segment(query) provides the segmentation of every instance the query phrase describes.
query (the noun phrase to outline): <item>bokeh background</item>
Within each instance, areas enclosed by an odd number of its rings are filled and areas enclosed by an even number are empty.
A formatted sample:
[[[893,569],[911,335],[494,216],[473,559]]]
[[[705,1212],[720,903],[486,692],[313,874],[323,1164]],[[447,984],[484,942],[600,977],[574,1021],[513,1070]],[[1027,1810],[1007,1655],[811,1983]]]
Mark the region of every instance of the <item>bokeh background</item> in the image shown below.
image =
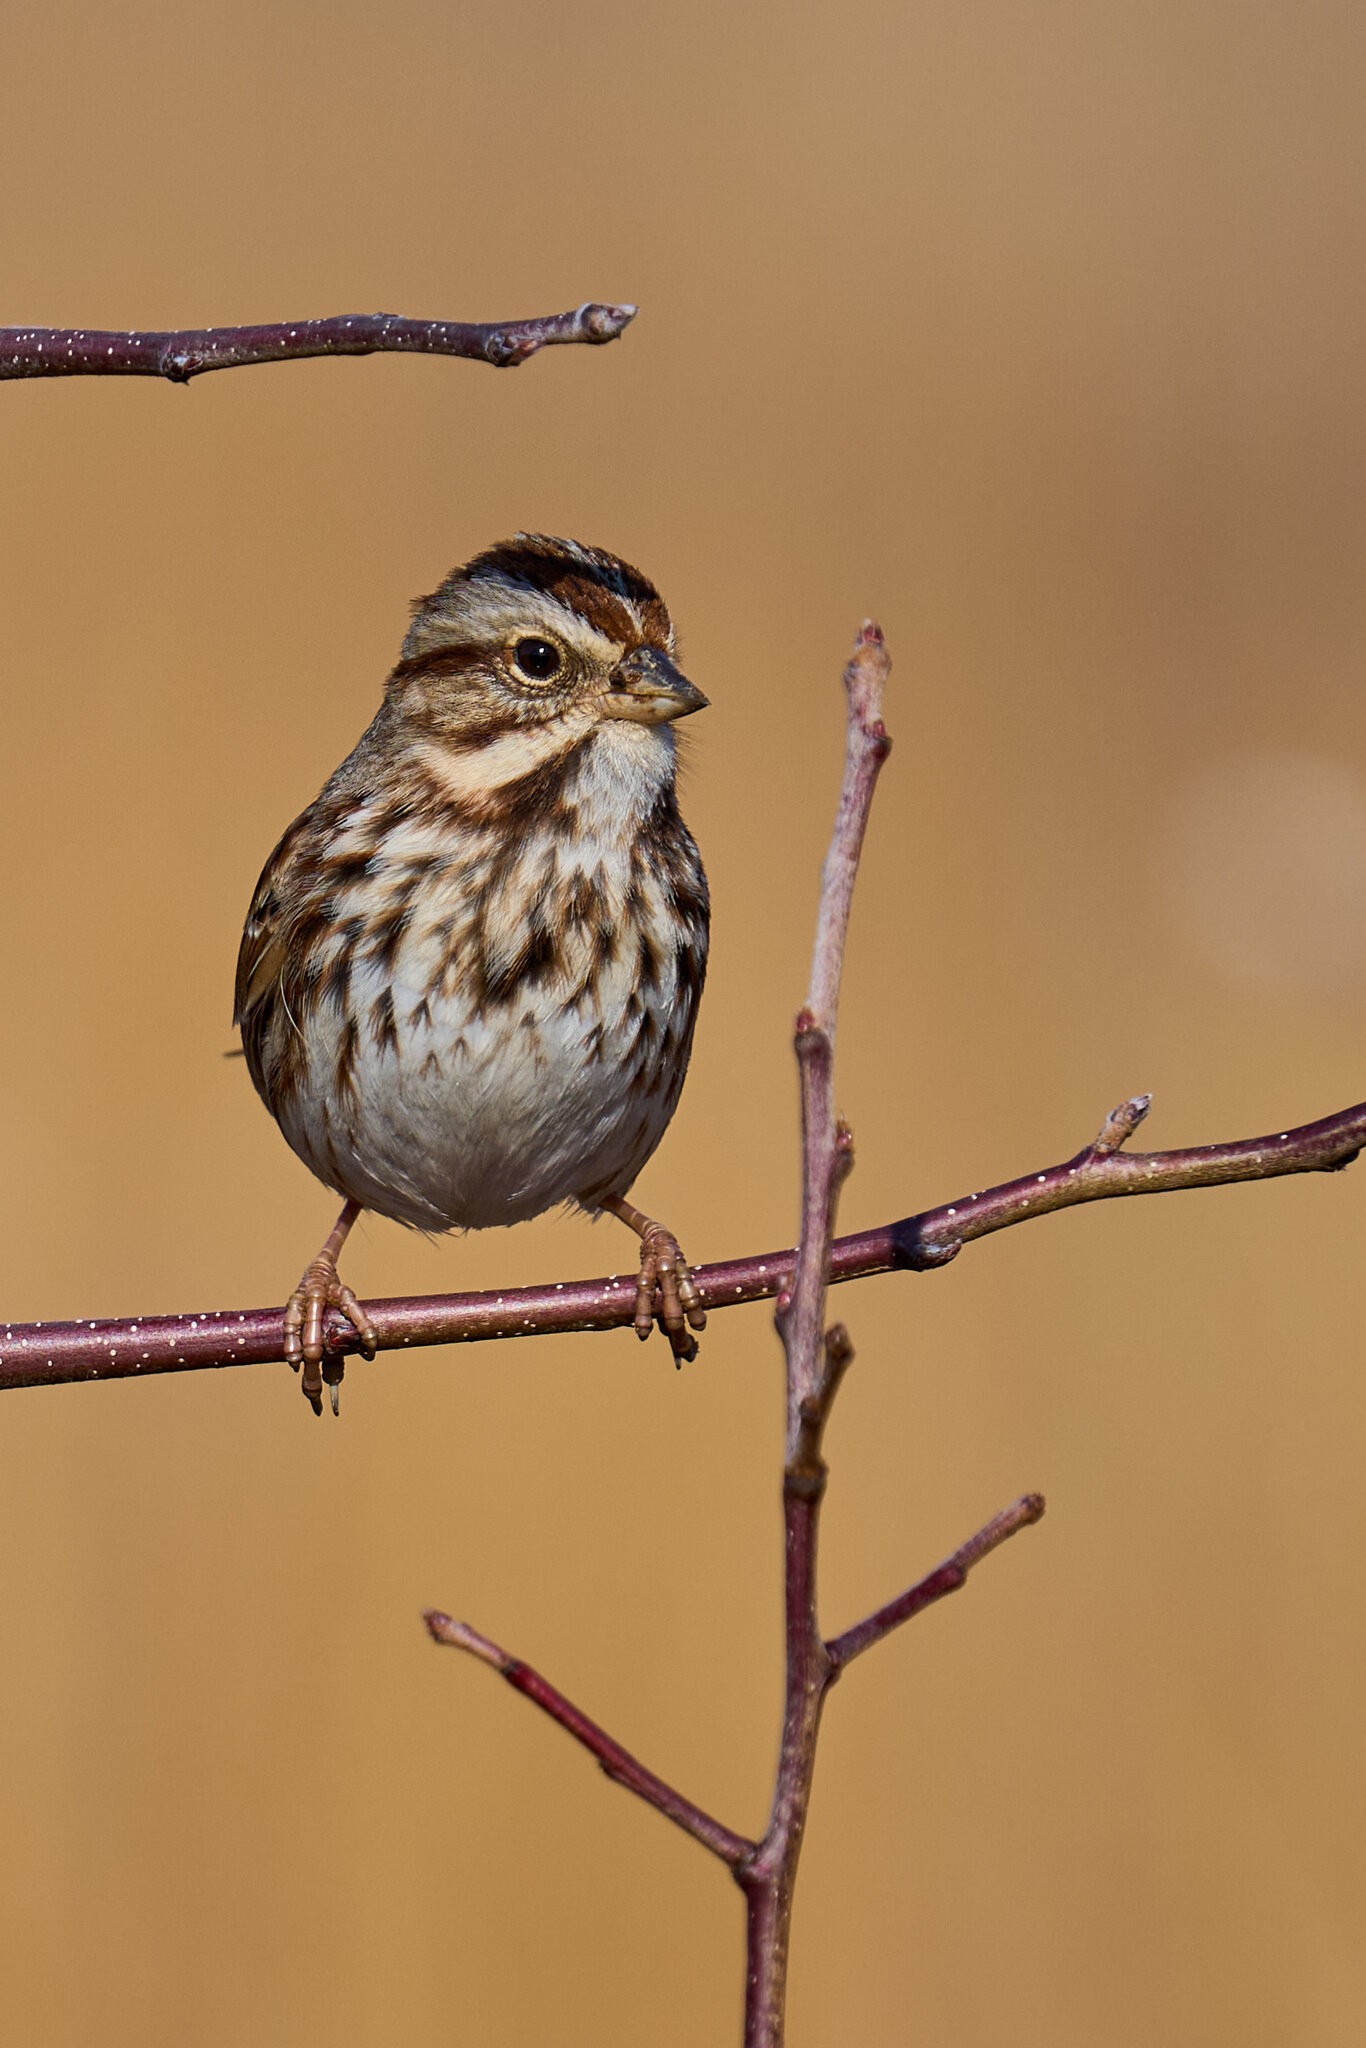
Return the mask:
[[[790,1044],[839,767],[841,661],[865,612],[890,635],[896,744],[870,836],[849,961],[839,1092],[861,1141],[845,1224],[879,1222],[1068,1155],[1122,1095],[1152,1089],[1154,1145],[1275,1131],[1360,1098],[1366,973],[1366,282],[1366,18],[1357,4],[890,4],[310,4],[58,5],[9,12],[0,98],[2,320],[156,327],[373,310],[480,319],[630,297],[644,310],[618,346],[548,353],[515,374],[416,358],[308,363],[202,379],[9,385],[2,390],[4,1315],[14,1320],[279,1302],[333,1214],[225,1054],[240,919],[264,854],[367,722],[415,592],[518,526],[571,533],[639,560],[666,590],[712,710],[694,723],[686,803],[715,887],[714,968],[683,1108],[640,1189],[699,1259],[791,1242],[797,1161]],[[444,1604],[532,1658],[657,1767],[740,1828],[763,1824],[779,1714],[779,1354],[763,1307],[718,1315],[693,1369],[623,1333],[386,1359],[348,1372],[341,1424],[313,1421],[285,1368],[6,1395],[0,1420],[0,1630],[5,1646],[0,1892],[4,2033],[39,2047],[696,2043],[738,2039],[741,1905],[718,1865],[614,1788],[487,1672],[428,1646],[418,1610]],[[822,1606],[835,1628],[917,1575],[1025,1487],[1048,1493],[1049,1518],[851,1676],[830,1704],[797,1910],[793,2041],[1337,2047],[1366,2033],[1366,1522],[1361,1167],[1354,1174],[1095,1208],[976,1245],[943,1277],[871,1280],[840,1298],[860,1353],[833,1428]],[[353,1239],[348,1277],[373,1294],[515,1284],[617,1267],[620,1233],[570,1217],[435,1247],[375,1221]]]

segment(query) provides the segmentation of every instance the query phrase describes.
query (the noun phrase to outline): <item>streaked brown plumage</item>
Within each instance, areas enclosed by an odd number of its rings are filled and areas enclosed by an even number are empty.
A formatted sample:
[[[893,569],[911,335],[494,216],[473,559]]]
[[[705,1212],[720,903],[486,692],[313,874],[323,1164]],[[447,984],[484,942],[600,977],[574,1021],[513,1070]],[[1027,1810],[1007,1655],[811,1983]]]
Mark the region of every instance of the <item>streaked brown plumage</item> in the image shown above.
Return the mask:
[[[342,1361],[322,1356],[325,1308],[341,1307],[371,1349],[369,1318],[336,1276],[337,1253],[363,1208],[433,1232],[519,1221],[566,1201],[620,1215],[643,1241],[635,1328],[648,1336],[656,1306],[677,1357],[693,1356],[704,1318],[676,1240],[623,1199],[665,1130],[683,1083],[706,966],[709,908],[702,862],[676,807],[674,722],[707,702],[675,666],[673,623],[655,587],[628,563],[571,541],[521,535],[474,558],[418,605],[379,712],[354,750],[279,843],[258,882],[239,953],[235,1016],[254,1083],[294,1149],[347,1206],[285,1311],[285,1349],[317,1411],[324,1380],[335,1394]]]

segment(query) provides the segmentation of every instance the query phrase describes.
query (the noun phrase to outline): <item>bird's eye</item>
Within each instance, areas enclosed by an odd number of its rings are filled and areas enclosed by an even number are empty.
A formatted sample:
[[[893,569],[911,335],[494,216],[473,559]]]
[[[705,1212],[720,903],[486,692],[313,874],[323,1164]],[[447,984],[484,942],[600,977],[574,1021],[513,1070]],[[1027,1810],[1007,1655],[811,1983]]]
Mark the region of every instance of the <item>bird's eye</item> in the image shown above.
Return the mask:
[[[537,637],[524,637],[517,642],[513,650],[514,663],[524,677],[532,682],[543,683],[554,678],[561,670],[563,659],[561,650],[548,640]]]

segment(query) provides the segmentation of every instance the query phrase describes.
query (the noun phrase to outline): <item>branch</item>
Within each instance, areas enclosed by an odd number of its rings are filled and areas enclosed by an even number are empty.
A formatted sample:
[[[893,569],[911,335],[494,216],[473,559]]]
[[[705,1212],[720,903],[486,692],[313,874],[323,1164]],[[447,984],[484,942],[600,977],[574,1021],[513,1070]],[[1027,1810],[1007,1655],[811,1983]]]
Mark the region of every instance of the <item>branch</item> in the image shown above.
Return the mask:
[[[837,816],[822,871],[821,892],[806,1011],[811,1023],[833,1042],[853,892],[877,778],[892,748],[882,717],[882,698],[891,665],[881,630],[872,620],[863,622],[843,678],[847,702],[846,763]]]
[[[824,1702],[836,1674],[816,1617],[818,1529],[827,1475],[821,1441],[836,1393],[854,1354],[844,1326],[824,1327],[836,1206],[853,1162],[851,1134],[834,1113],[833,1072],[834,1037],[852,895],[877,777],[891,747],[880,713],[890,664],[879,628],[865,621],[844,676],[847,704],[845,767],[839,807],[824,867],[807,1005],[797,1019],[796,1038],[802,1117],[801,1242],[790,1287],[779,1292],[775,1318],[786,1358],[787,1432],[783,1481],[785,1657],[784,1705],[779,1754],[769,1823],[753,1857],[735,1872],[746,1901],[747,1968],[744,2034],[745,2048],[782,2048],[793,1895],[813,1781],[817,1743]]]
[[[847,1127],[836,1122],[833,1092],[833,1058],[839,991],[855,880],[877,777],[892,745],[881,718],[882,696],[890,666],[881,630],[865,620],[844,676],[847,704],[846,761],[838,811],[822,873],[821,893],[807,1004],[797,1019],[795,1040],[801,1096],[803,1165],[801,1241],[789,1300],[779,1297],[779,1325],[789,1365],[789,1459],[795,1455],[800,1403],[817,1389],[824,1356],[824,1307],[837,1196],[852,1166],[852,1141]]]
[[[1026,1495],[995,1517],[922,1580],[825,1645],[834,1679],[854,1658],[931,1605],[963,1586],[972,1567],[1020,1530],[1040,1520],[1045,1510],[1045,1498],[1037,1493]]]
[[[436,1610],[427,1610],[423,1618],[434,1641],[467,1652],[497,1670],[514,1688],[532,1701],[591,1754],[609,1779],[636,1794],[732,1868],[754,1853],[754,1843],[728,1829],[651,1772],[529,1665],[515,1658],[468,1625]]]
[[[181,385],[204,372],[307,357],[401,352],[469,358],[501,368],[515,367],[546,346],[579,343],[596,345],[617,339],[636,314],[636,306],[587,303],[569,313],[490,323],[426,321],[381,313],[252,326],[153,331],[111,331],[0,326],[0,380],[87,375],[159,376]]]
[[[1342,1169],[1366,1146],[1366,1101],[1304,1126],[1271,1136],[1149,1154],[1119,1152],[1117,1127],[1137,1128],[1149,1099],[1136,1096],[1111,1115],[1097,1139],[1068,1161],[873,1229],[834,1240],[830,1255],[830,1281],[840,1283],[887,1271],[935,1271],[970,1241],[1041,1215],[1096,1200]],[[0,1390],[276,1362],[282,1360],[283,1307],[0,1326]],[[635,1279],[610,1276],[503,1291],[375,1300],[367,1303],[381,1351],[611,1329],[633,1322]],[[790,1247],[693,1269],[700,1298],[708,1312],[777,1295],[793,1272],[797,1254]],[[355,1351],[355,1331],[334,1313],[326,1325],[327,1349],[336,1355]]]

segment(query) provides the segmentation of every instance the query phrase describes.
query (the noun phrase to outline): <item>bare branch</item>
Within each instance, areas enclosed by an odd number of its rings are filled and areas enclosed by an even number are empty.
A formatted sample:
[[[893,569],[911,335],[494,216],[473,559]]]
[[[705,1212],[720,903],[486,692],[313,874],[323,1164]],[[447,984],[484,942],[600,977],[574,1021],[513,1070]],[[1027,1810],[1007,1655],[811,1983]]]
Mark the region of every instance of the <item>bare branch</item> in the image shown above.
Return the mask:
[[[801,1091],[803,1167],[801,1240],[789,1298],[779,1303],[779,1324],[789,1365],[789,1459],[796,1454],[799,1403],[817,1392],[825,1354],[824,1305],[837,1200],[852,1165],[852,1141],[847,1127],[836,1122],[833,1091],[833,1055],[839,992],[855,880],[877,778],[891,744],[882,720],[882,696],[891,665],[881,631],[873,621],[864,621],[843,677],[847,704],[845,767],[837,815],[824,865],[807,1005],[797,1018],[795,1043]]]
[[[833,1039],[853,892],[877,776],[892,747],[882,717],[882,698],[891,665],[880,628],[870,619],[861,628],[843,678],[847,701],[846,764],[836,821],[822,871],[821,895],[807,1004],[811,1026]]]
[[[825,1645],[835,1677],[855,1658],[926,1608],[963,1586],[972,1567],[1013,1535],[1041,1519],[1046,1507],[1043,1495],[1037,1493],[1026,1495],[995,1517],[922,1580]]]
[[[1122,1152],[1117,1148],[1147,1112],[1150,1096],[1132,1098],[1112,1112],[1095,1142],[1064,1163],[906,1219],[890,1227],[896,1253],[893,1264],[928,1268],[953,1255],[965,1243],[1038,1216],[1091,1201],[1265,1179],[1308,1172],[1336,1171],[1352,1163],[1366,1142],[1366,1101],[1312,1123],[1263,1137],[1147,1154]],[[869,1233],[861,1255],[888,1250],[883,1232]],[[848,1239],[840,1248],[851,1262],[859,1257],[858,1240]]]
[[[1106,1138],[1132,1102],[1113,1113],[1097,1140],[1069,1161],[885,1225],[837,1239],[830,1249],[830,1279],[833,1284],[893,1270],[931,1271],[948,1262],[963,1244],[1035,1217],[1096,1200],[1342,1169],[1366,1146],[1366,1101],[1307,1125],[1260,1138],[1147,1154],[1106,1150]],[[0,1390],[281,1361],[283,1307],[0,1326]],[[607,1276],[496,1292],[381,1299],[367,1303],[382,1351],[614,1328],[631,1324],[635,1302],[635,1277]],[[793,1274],[797,1254],[791,1247],[694,1268],[699,1295],[707,1312],[776,1296]],[[326,1325],[327,1350],[337,1356],[355,1351],[355,1331],[334,1313]]]
[[[209,371],[317,356],[362,355],[384,352],[462,357],[504,368],[520,364],[546,346],[576,343],[597,345],[617,339],[637,313],[635,306],[589,303],[559,315],[486,323],[428,321],[381,313],[246,326],[158,331],[111,331],[0,326],[0,381],[83,375],[136,375],[161,377],[180,384]]]
[[[464,1623],[434,1609],[422,1617],[434,1641],[468,1652],[500,1673],[511,1686],[539,1707],[593,1756],[606,1776],[652,1806],[733,1869],[753,1854],[755,1844],[719,1823],[645,1767],[540,1674]]]
[[[801,1096],[802,1142],[801,1240],[791,1281],[778,1295],[776,1318],[786,1360],[787,1432],[783,1488],[785,1637],[784,1713],[770,1821],[752,1859],[735,1871],[747,1906],[746,2048],[781,2048],[791,1907],[811,1790],[823,1703],[834,1675],[819,1628],[816,1597],[817,1537],[826,1476],[821,1440],[835,1395],[854,1353],[844,1326],[824,1327],[836,1203],[853,1164],[851,1132],[835,1117],[833,1087],[834,1036],[853,890],[877,776],[891,746],[882,719],[882,696],[890,665],[880,629],[865,621],[844,674],[847,705],[845,766],[839,806],[823,871],[808,1002],[798,1018],[795,1041]]]

